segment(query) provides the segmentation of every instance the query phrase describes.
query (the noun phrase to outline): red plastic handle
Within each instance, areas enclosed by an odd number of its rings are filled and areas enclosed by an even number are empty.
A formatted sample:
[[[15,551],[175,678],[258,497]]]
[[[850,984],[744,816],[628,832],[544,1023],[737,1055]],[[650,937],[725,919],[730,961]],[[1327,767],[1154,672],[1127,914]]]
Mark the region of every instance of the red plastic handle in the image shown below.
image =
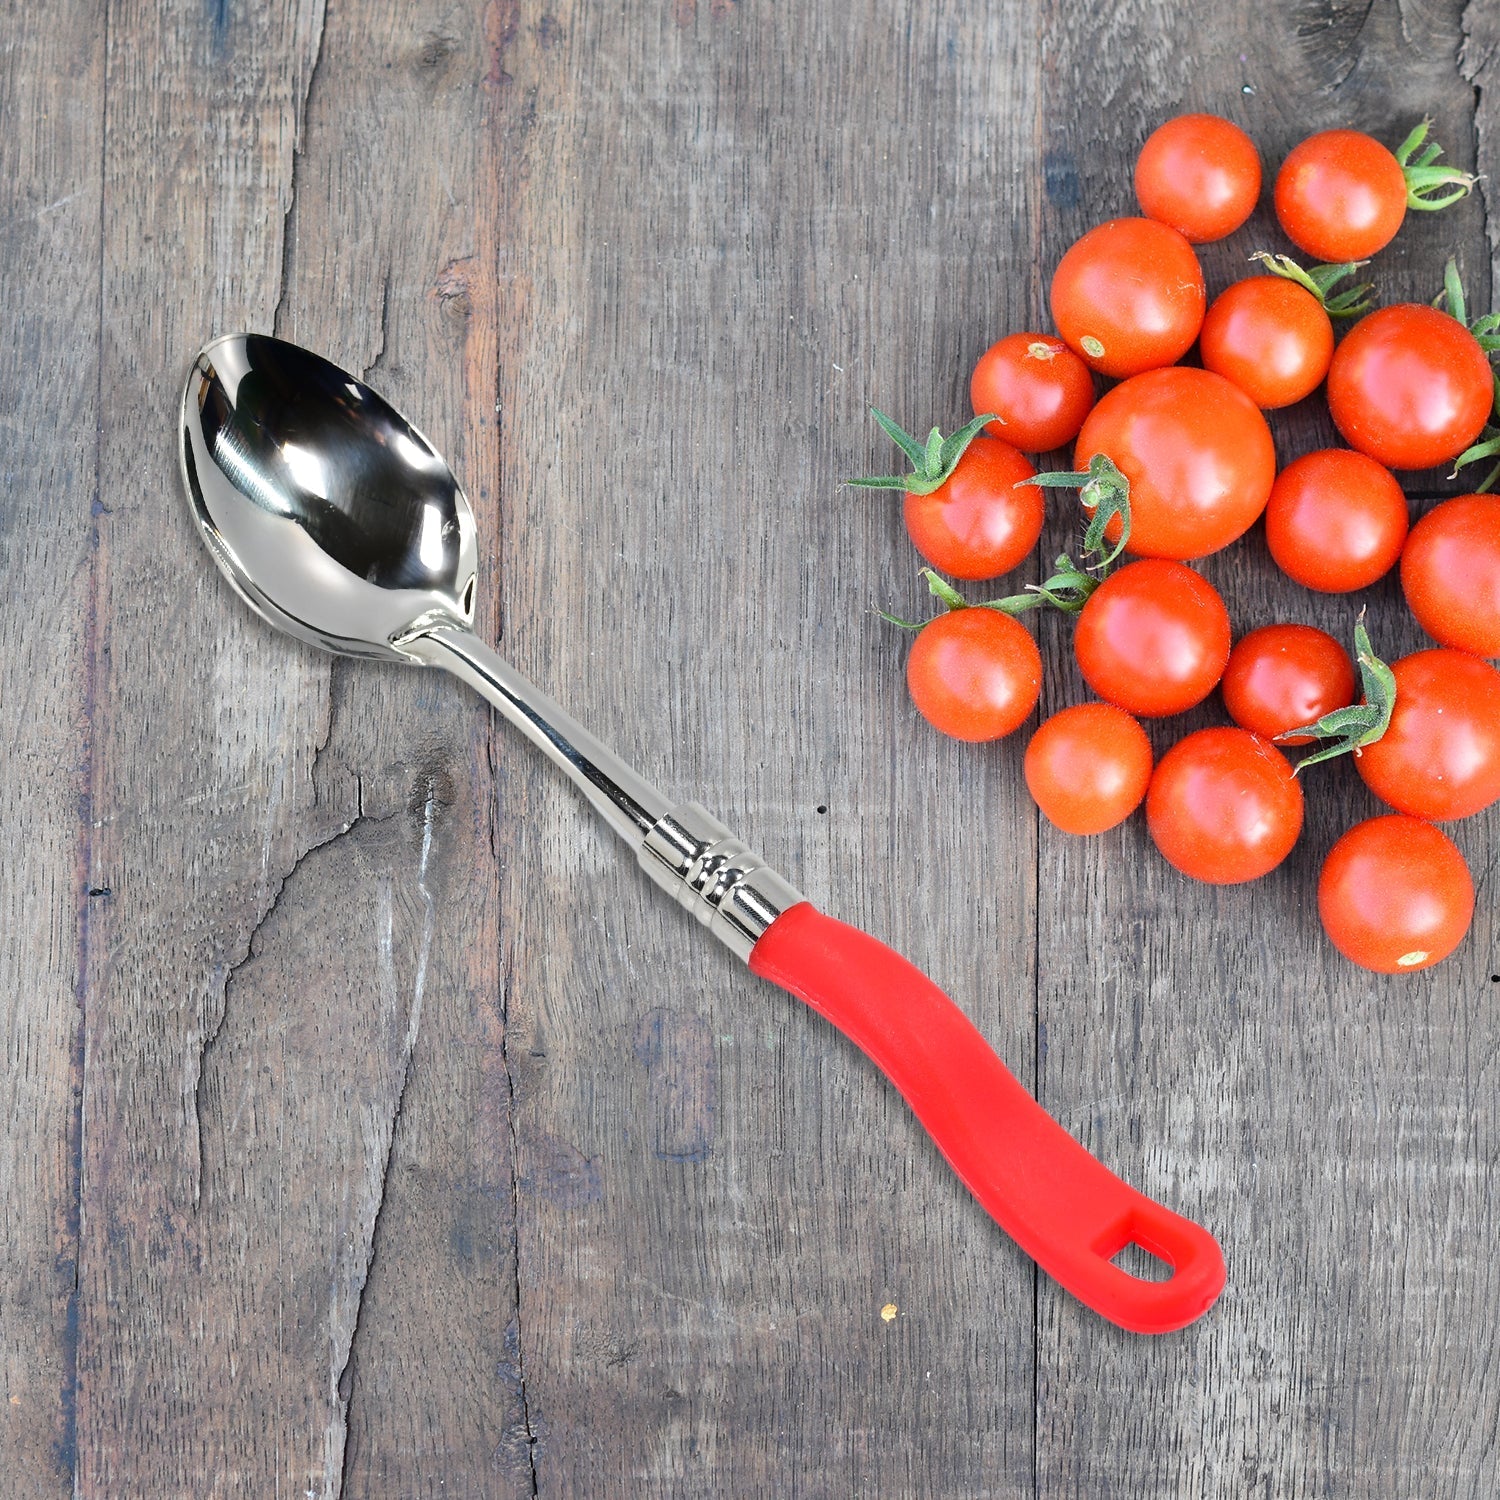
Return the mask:
[[[959,1008],[913,965],[876,940],[801,903],[782,914],[757,942],[748,962],[754,973],[798,996],[858,1045],[897,1088],[959,1176],[993,1217],[1045,1271],[1097,1313],[1132,1332],[1163,1333],[1183,1327],[1209,1309],[1226,1283],[1221,1248],[1206,1230],[1155,1202],[1118,1179],[1056,1122],[1009,1071]],[[1111,1262],[1131,1242],[1171,1265],[1174,1274],[1162,1282],[1138,1278]]]

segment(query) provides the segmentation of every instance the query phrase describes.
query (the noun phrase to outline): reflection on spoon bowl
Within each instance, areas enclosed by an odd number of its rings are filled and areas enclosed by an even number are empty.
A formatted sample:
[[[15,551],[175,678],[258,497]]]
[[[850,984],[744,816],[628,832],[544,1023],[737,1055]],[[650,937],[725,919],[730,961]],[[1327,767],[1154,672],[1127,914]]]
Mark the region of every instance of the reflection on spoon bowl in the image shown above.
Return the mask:
[[[200,352],[184,393],[180,450],[185,482],[199,527],[220,566],[247,602],[272,623],[304,640],[342,654],[413,661],[400,644],[421,630],[444,621],[466,628],[472,621],[476,564],[475,526],[468,501],[446,463],[422,434],[375,392],[320,356],[292,344],[261,335],[233,335],[213,341]]]

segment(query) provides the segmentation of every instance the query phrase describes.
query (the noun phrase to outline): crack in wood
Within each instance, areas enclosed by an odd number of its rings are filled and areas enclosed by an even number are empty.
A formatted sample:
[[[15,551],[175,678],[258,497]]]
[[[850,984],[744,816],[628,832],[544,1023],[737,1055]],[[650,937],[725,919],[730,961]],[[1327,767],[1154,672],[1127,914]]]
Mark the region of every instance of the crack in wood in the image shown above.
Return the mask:
[[[272,331],[279,336],[283,334],[283,322],[289,291],[295,239],[294,225],[298,198],[299,175],[306,158],[306,138],[314,90],[318,82],[324,56],[324,42],[327,32],[327,0],[317,12],[315,21],[316,31],[313,47],[313,58],[306,86],[297,111],[292,163],[286,206],[283,217],[282,248],[278,295],[272,318]]]
[[[197,1171],[194,1186],[193,1206],[195,1215],[200,1207],[206,1167],[204,1156],[204,1117],[203,1088],[210,1058],[220,1042],[227,1027],[230,991],[244,965],[257,955],[255,945],[259,936],[278,909],[291,879],[309,857],[347,837],[363,824],[386,822],[399,815],[399,810],[376,817],[363,816],[361,794],[359,814],[327,837],[315,842],[300,852],[278,880],[263,911],[250,929],[240,956],[224,967],[217,1015],[210,1029],[206,1031],[198,1050],[198,1067],[194,1085],[194,1114],[197,1131]]]
[[[437,800],[437,777],[429,777],[423,812],[423,832],[416,884],[424,902],[424,915],[411,1003],[402,1047],[395,1100],[364,1267],[357,1292],[350,1340],[333,1387],[342,1406],[343,1439],[339,1462],[337,1497],[344,1493],[349,1455],[348,1415],[351,1402],[357,1349],[364,1324],[366,1290],[376,1261],[400,1123],[411,1072],[411,1062],[420,1027],[428,963],[430,956],[437,909],[427,881]]]
[[[510,1139],[511,1192],[512,1200],[512,1263],[514,1279],[513,1289],[516,1324],[516,1374],[521,1404],[532,1497],[539,1495],[536,1459],[536,1437],[532,1421],[525,1366],[519,1238],[519,1158],[514,1075],[509,1061],[508,1040],[514,967],[514,947],[508,952],[501,993],[501,1019],[500,1054],[507,1087],[507,1122]]]
[[[382,285],[380,304],[378,335],[376,350],[365,368],[362,378],[366,383],[371,382],[377,375],[387,352],[389,339],[391,270],[389,263],[385,268]]]
[[[499,817],[498,802],[499,794],[498,767],[496,751],[496,733],[495,712],[492,708],[485,745],[491,790],[486,829],[491,856],[498,868],[501,861],[499,842]]]

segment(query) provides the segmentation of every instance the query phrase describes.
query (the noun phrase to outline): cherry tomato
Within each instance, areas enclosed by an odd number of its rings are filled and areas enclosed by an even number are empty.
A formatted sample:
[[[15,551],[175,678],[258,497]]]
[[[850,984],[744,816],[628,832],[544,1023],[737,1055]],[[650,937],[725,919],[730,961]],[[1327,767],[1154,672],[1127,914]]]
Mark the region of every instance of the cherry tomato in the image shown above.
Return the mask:
[[[1136,164],[1134,178],[1136,195],[1146,217],[1171,226],[1194,245],[1221,239],[1240,227],[1253,211],[1260,192],[1262,173],[1258,152],[1247,134],[1227,120],[1210,114],[1188,114],[1166,121],[1147,138]]]
[[[1331,320],[1315,296],[1302,287],[1279,276],[1255,276],[1232,284],[1209,307],[1200,334],[1200,351],[1204,367],[1231,380],[1261,409],[1276,409],[1295,403],[1314,391],[1326,376],[1335,346]]]
[[[1356,674],[1347,652],[1331,635],[1307,625],[1286,623],[1264,626],[1247,634],[1232,648],[1221,684],[1226,711],[1236,724],[1272,740],[1290,729],[1312,724],[1331,710],[1353,704],[1356,694]],[[1280,743],[1293,745],[1309,743],[1313,736],[1294,736]]]
[[[1230,652],[1231,626],[1223,601],[1210,583],[1182,563],[1151,559],[1127,565],[1103,580],[1078,615],[1073,645],[1082,675],[1094,693],[1129,712],[1145,717],[1160,717],[1184,711],[1205,699],[1221,678]]]
[[[1401,581],[1410,609],[1425,631],[1441,644],[1491,658],[1500,657],[1500,496],[1485,494],[1457,497],[1440,503],[1413,527],[1401,557]]]
[[[974,742],[998,739],[1012,732],[1028,717],[1040,694],[1041,658],[1036,644],[1023,625],[1012,617],[981,606],[953,610],[926,623],[914,641],[907,663],[908,688],[915,706],[934,727],[955,739]]]
[[[1085,421],[1074,450],[1075,468],[1084,470],[1094,453],[1106,453],[1129,479],[1132,528],[1127,550],[1138,556],[1192,559],[1217,551],[1243,534],[1263,512],[1275,475],[1275,450],[1266,420],[1248,396],[1220,375],[1189,367],[1176,367],[1142,374],[1121,383],[1102,398]],[[1111,541],[1119,536],[1118,519],[1107,529]]]
[[[1152,772],[1153,757],[1149,741],[1139,722],[1119,708],[1107,703],[1086,703],[1064,709],[1043,722],[1032,738],[1025,753],[1024,772],[1029,790],[1044,815],[1063,832],[1082,835],[1103,832],[1125,820],[1144,799]]]
[[[1286,158],[1275,181],[1274,198],[1277,217],[1292,243],[1318,260],[1333,263],[1366,259],[1389,243],[1403,223],[1407,205],[1407,178],[1393,153],[1372,137],[1354,130],[1338,129],[1318,133],[1301,142]]]
[[[1442,647],[1411,654],[1393,664],[1397,696],[1389,727],[1380,739],[1364,747],[1355,764],[1370,790],[1395,810],[1421,818],[1440,821],[1462,818],[1482,810],[1500,798],[1500,673],[1476,656]]]
[[[1377,310],[1360,319],[1339,344],[1329,368],[1327,391],[1330,412],[1340,433],[1349,444],[1392,469],[1423,469],[1448,462],[1473,443],[1484,427],[1495,397],[1489,361],[1474,335],[1451,315],[1426,305],[1400,304]]]
[[[1003,419],[1003,427],[991,423],[988,430],[1026,452],[1042,453],[1064,446],[1076,436],[1095,399],[1093,377],[1087,365],[1056,336],[1022,332],[1009,334],[981,355],[970,380],[974,414],[993,413]]]
[[[962,580],[991,579],[1012,569],[1028,556],[1038,541],[1044,517],[1044,495],[1039,487],[1018,483],[1032,477],[1036,471],[1023,455],[1007,442],[981,434],[971,441],[950,477],[929,495],[905,494],[904,517],[909,536],[920,555],[938,569]]]
[[[1408,503],[1400,485],[1386,468],[1362,453],[1340,448],[1312,452],[1290,463],[1275,480],[1265,514],[1267,544],[1276,563],[1293,580],[1309,588],[1334,594],[1372,585],[1398,561],[1408,532]]]
[[[1258,878],[1280,864],[1300,835],[1303,816],[1302,791],[1285,757],[1265,738],[1240,728],[1209,728],[1186,736],[1163,756],[1152,777],[1146,801],[1148,829],[1162,856],[1187,876],[1213,884],[1233,884]]]
[[[1327,935],[1342,954],[1364,968],[1383,973],[1409,972],[1428,967],[1446,957],[1460,944],[1471,922],[1475,898],[1472,878],[1460,851],[1442,831],[1411,816],[1389,815],[1361,822],[1341,837],[1325,858],[1318,884],[1319,913]]]
[[[1063,340],[1096,371],[1120,378],[1175,363],[1192,345],[1204,320],[1205,294],[1202,270],[1190,243],[1174,229],[1149,219],[1125,218],[1108,221],[1087,233],[1064,254],[1053,275],[1050,298],[1053,319]]]

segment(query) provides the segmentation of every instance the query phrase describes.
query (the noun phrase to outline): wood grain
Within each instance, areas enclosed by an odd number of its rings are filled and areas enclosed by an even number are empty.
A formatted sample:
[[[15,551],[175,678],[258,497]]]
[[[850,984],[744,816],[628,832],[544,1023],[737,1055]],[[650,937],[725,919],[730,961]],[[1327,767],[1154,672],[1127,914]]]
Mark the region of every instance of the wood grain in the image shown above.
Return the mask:
[[[1042,5],[853,0],[786,11],[757,0],[234,3],[67,2],[0,21],[6,208],[0,279],[7,496],[0,503],[0,904],[6,1132],[0,1151],[0,1465],[12,1494],[107,1500],[138,1496],[1467,1496],[1497,1489],[1495,974],[1495,812],[1457,829],[1481,885],[1474,934],[1454,961],[1399,982],[1359,975],[1327,952],[1309,899],[1321,853],[1372,802],[1347,766],[1310,784],[1308,834],[1286,867],[1248,890],[1194,888],[1160,863],[1139,823],[1086,843],[1041,828],[1019,778],[1020,744],[958,747],[925,730],[904,696],[901,641],[871,607],[924,608],[894,500],[857,497],[838,481],[889,460],[864,408],[956,426],[973,358],[1003,330],[1044,322],[1047,270],[1078,232],[1132,206],[1127,165],[1150,127],[1183,107],[1222,111],[1249,127],[1270,165],[1309,129],[1352,122],[1391,139],[1425,111],[1452,159],[1496,176],[1495,17],[1483,4]],[[1119,1335],[1042,1279],[960,1188],[894,1095],[829,1027],[751,977],[652,891],[572,793],[446,678],[319,657],[261,626],[208,565],[179,496],[172,418],[187,360],[208,335],[271,328],[361,370],[429,432],[466,484],[484,536],[478,622],[523,669],[663,787],[711,806],[830,911],[885,937],[942,982],[1067,1126],[1132,1181],[1213,1225],[1229,1254],[1230,1289],[1201,1325],[1158,1341]],[[1385,298],[1430,297],[1450,251],[1482,305],[1498,232],[1484,196],[1410,225],[1377,263]],[[1240,628],[1287,613],[1347,635],[1352,607],[1280,585],[1258,536],[1208,565]],[[1060,621],[1041,622],[1050,709],[1080,696]],[[1326,416],[1298,409],[1275,422],[1282,460],[1331,439]],[[1420,644],[1389,584],[1371,599],[1388,655]],[[1203,256],[1213,286],[1241,273],[1241,236]],[[1073,539],[1060,501],[1042,552]],[[1152,730],[1159,747],[1217,710]],[[1419,506],[1454,485],[1415,475]],[[1283,248],[1264,208],[1256,242]]]
[[[9,128],[0,134],[0,377],[4,494],[0,510],[0,751],[6,771],[0,785],[0,1035],[5,1065],[0,1077],[0,1177],[6,1209],[0,1227],[0,1466],[17,1498],[69,1495],[76,1455],[80,1108],[84,955],[89,914],[109,893],[91,889],[87,863],[90,718],[94,705],[93,575],[98,502],[99,290],[103,37],[102,10],[89,2],[14,14],[0,58],[0,99]]]

